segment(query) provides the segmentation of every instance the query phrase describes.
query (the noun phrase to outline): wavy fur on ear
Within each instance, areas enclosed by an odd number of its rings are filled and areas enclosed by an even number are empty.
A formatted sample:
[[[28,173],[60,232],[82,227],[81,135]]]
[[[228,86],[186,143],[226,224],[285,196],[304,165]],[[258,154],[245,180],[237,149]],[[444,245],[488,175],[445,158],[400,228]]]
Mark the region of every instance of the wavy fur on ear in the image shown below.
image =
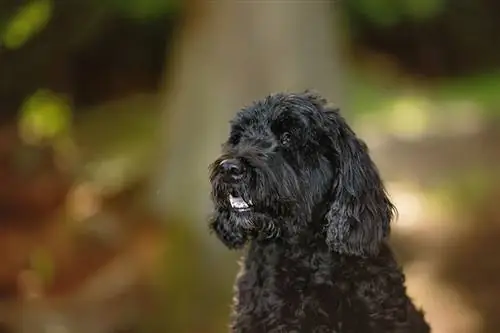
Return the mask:
[[[353,131],[337,111],[329,111],[328,116],[334,124],[333,144],[337,155],[338,165],[334,187],[332,203],[326,215],[327,225],[327,242],[333,250],[341,253],[364,256],[376,255],[379,250],[380,244],[388,235],[390,231],[390,223],[395,212],[395,208],[388,197],[377,168],[369,155],[367,146],[362,140],[358,139]]]
[[[377,168],[369,155],[367,145],[358,138],[337,110],[326,106],[326,100],[307,90],[305,94],[313,104],[317,108],[326,114],[329,128],[327,141],[334,149],[336,169],[333,189],[331,193],[330,204],[325,217],[326,221],[326,242],[333,251],[349,255],[368,256],[376,255],[379,251],[380,245],[390,232],[390,223],[396,211],[387,194]]]

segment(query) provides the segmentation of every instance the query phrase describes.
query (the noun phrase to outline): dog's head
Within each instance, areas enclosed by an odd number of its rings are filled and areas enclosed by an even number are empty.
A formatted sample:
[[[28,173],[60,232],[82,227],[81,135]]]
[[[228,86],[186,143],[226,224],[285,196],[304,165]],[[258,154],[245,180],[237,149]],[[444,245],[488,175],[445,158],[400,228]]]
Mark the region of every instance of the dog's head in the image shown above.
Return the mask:
[[[223,154],[210,166],[210,178],[215,211],[210,225],[221,240],[230,248],[240,248],[250,239],[261,240],[279,238],[289,239],[307,233],[321,236],[332,250],[343,254],[367,256],[376,254],[381,241],[388,235],[394,208],[387,196],[378,172],[368,153],[366,145],[358,139],[336,109],[328,108],[324,99],[310,92],[297,94],[276,93],[240,111],[232,121],[229,139],[223,146]]]

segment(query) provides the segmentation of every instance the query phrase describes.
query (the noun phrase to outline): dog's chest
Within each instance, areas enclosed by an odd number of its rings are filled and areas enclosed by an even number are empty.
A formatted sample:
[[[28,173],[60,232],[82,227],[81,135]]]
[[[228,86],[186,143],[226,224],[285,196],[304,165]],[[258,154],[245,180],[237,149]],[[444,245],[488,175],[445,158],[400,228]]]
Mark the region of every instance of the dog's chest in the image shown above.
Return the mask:
[[[336,265],[327,258],[318,254],[310,257],[290,256],[286,259],[276,256],[268,256],[265,265],[260,262],[248,262],[243,273],[238,280],[238,303],[236,311],[243,321],[254,330],[244,330],[240,332],[315,332],[320,333],[325,332],[334,333],[363,332],[359,315],[363,316],[363,305],[357,300],[352,298],[351,284],[336,273]],[[262,253],[261,261],[267,256]]]

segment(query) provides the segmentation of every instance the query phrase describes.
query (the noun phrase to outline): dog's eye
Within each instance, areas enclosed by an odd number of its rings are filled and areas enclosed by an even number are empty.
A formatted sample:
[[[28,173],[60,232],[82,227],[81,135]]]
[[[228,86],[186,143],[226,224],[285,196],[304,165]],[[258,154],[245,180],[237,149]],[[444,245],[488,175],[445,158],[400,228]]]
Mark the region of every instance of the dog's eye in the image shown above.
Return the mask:
[[[289,132],[286,132],[282,134],[280,138],[280,141],[282,145],[286,146],[290,143],[291,139],[291,136]]]

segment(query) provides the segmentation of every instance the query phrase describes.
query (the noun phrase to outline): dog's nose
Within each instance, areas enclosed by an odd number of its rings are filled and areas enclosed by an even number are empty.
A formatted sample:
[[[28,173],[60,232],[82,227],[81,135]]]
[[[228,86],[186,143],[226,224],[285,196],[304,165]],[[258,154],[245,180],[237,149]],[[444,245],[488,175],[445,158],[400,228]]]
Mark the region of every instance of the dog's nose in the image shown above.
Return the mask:
[[[226,159],[226,160],[221,161],[220,166],[225,175],[233,179],[234,180],[239,180],[243,175],[243,167],[241,163],[237,160],[235,159]]]

